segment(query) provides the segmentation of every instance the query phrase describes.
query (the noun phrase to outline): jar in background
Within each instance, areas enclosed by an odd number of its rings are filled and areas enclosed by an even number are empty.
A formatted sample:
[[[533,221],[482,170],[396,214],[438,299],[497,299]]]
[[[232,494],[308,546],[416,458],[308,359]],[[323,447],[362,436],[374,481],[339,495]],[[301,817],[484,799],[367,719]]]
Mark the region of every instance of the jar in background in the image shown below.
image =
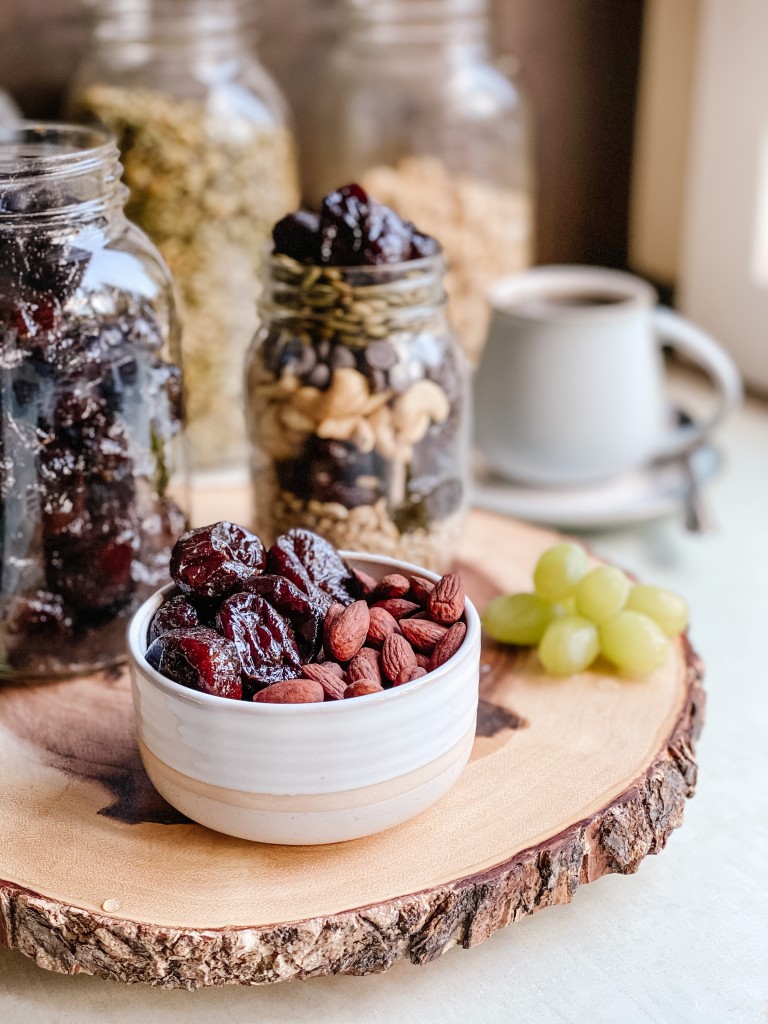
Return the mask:
[[[247,19],[249,4],[237,0],[95,0],[96,19],[89,53],[70,91],[70,108],[78,118],[97,118],[115,133],[122,153],[124,179],[130,190],[127,215],[144,229],[159,248],[171,270],[180,303],[189,439],[195,469],[246,468],[242,381],[244,355],[255,330],[260,265],[272,224],[297,203],[298,189],[294,147],[281,94],[253,52]]]
[[[0,89],[0,124],[8,124],[16,122],[21,118],[17,107],[9,95]]]
[[[390,265],[344,267],[305,265],[285,255],[273,255],[265,268],[265,285],[260,304],[261,326],[248,359],[247,406],[252,449],[256,529],[269,538],[298,525],[322,534],[338,547],[390,555],[442,572],[449,566],[461,535],[467,504],[468,433],[467,376],[463,355],[447,323],[443,282],[444,262],[442,254]]]
[[[0,676],[44,677],[98,668],[123,658],[128,617],[167,577],[170,550],[186,523],[176,498],[184,499],[178,333],[169,274],[159,255],[140,230],[125,220],[118,150],[107,134],[73,126],[21,124],[0,129],[0,634]]]
[[[493,65],[491,53],[489,0],[343,0],[344,20],[341,39],[318,94],[316,120],[323,128],[305,141],[311,177],[304,188],[313,204],[340,181],[358,181],[366,190],[443,243],[448,265],[447,286],[451,319],[472,366],[479,361],[488,321],[487,286],[497,277],[523,269],[530,263],[532,243],[532,181],[527,107],[519,85]]]

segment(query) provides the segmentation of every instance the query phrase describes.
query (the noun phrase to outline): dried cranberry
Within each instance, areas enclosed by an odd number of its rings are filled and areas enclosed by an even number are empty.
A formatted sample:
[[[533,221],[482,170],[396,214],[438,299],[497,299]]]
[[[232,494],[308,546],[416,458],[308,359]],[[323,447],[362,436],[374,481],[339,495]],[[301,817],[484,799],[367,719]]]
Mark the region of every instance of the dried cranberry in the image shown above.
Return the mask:
[[[286,255],[300,262],[313,264],[320,263],[320,217],[315,213],[301,209],[285,217],[276,224],[273,230],[274,252]]]
[[[263,598],[256,594],[241,592],[226,599],[220,608],[217,621],[218,629],[236,646],[244,675],[256,683],[263,685],[301,676],[301,659],[293,631],[286,618],[281,615]]]
[[[148,639],[150,644],[160,636],[177,629],[192,628],[201,625],[200,618],[196,609],[184,595],[175,595],[166,600],[157,611],[150,626]]]
[[[267,555],[267,565],[270,572],[286,577],[320,605],[319,610],[324,615],[333,600],[347,606],[361,596],[360,586],[334,547],[327,540],[305,529],[293,529],[287,534],[279,536]]]
[[[207,598],[223,597],[237,589],[249,579],[257,575],[265,566],[265,551],[260,539],[243,528],[225,520],[208,526],[190,531],[181,536],[172,550],[170,566],[171,576],[183,592]]]
[[[278,612],[288,620],[294,632],[301,657],[304,662],[309,662],[318,654],[322,641],[322,629],[323,617],[317,606],[312,604],[307,595],[288,579],[282,576],[265,573],[247,583],[247,590],[262,597]]]
[[[163,675],[184,686],[210,694],[238,700],[242,698],[241,665],[235,645],[211,629],[203,627],[173,630],[157,638],[147,649],[146,658],[150,665]]]

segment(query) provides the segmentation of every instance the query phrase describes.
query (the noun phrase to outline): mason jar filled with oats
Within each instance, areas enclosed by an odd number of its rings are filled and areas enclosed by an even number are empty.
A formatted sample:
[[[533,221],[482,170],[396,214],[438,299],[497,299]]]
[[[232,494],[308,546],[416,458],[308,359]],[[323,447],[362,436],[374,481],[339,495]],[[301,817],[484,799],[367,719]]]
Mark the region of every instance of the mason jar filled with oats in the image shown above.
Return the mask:
[[[117,136],[130,194],[126,214],[147,232],[160,249],[173,274],[181,315],[189,439],[194,469],[246,469],[246,448],[241,366],[255,329],[260,265],[272,224],[299,201],[294,148],[283,97],[252,49],[251,3],[233,0],[94,0],[94,22],[90,48],[70,91],[70,109],[77,118],[99,120]]]
[[[503,71],[492,49],[491,0],[342,0],[342,32],[314,102],[313,119],[324,128],[302,140],[308,177],[304,190],[313,203],[340,181],[354,180],[426,231],[439,236],[449,266],[446,281],[451,319],[472,366],[480,357],[490,315],[486,291],[494,278],[523,269],[531,262],[533,237],[532,175],[528,107],[512,58],[506,57]]]
[[[249,354],[247,369],[247,405],[251,443],[256,529],[270,538],[299,525],[324,535],[338,547],[389,555],[445,573],[462,533],[467,503],[469,413],[466,362],[446,317],[443,252],[436,242],[352,183],[326,196],[319,214],[301,211],[282,220],[274,230],[274,250],[265,266],[260,309],[262,324]]]

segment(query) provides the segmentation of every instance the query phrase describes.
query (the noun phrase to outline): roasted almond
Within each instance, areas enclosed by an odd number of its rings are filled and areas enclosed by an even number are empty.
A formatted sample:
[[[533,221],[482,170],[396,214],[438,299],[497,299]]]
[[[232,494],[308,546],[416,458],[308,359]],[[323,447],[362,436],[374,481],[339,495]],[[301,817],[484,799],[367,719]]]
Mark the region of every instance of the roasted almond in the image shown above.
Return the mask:
[[[411,590],[411,585],[410,580],[401,574],[397,573],[393,573],[385,576],[378,582],[372,595],[373,601],[404,597]]]
[[[411,578],[411,591],[413,600],[423,606],[425,606],[431,593],[435,587],[435,583],[421,577],[415,576]]]
[[[276,683],[256,693],[253,699],[254,702],[265,703],[288,704],[322,702],[325,694],[322,685],[315,680],[307,679],[294,679]]]
[[[380,648],[389,635],[400,632],[400,628],[396,619],[385,609],[380,607],[374,606],[370,611],[370,618],[367,642],[370,646]]]
[[[372,606],[375,608],[381,608],[385,610],[397,620],[414,613],[421,611],[420,606],[415,603],[402,598],[390,598],[377,602]]]
[[[302,666],[302,674],[308,679],[318,682],[322,687],[325,695],[328,699],[337,700],[342,698],[347,684],[344,678],[344,673],[340,666],[333,662],[313,663]]]
[[[383,692],[383,687],[378,683],[373,680],[367,679],[362,679],[351,684],[344,690],[344,699],[351,698],[379,692]]]
[[[376,588],[377,582],[375,578],[363,570],[353,568],[350,570],[360,586],[363,598],[370,596]]]
[[[343,613],[345,606],[340,603],[332,603],[326,614],[323,625],[323,644],[326,655],[329,653],[328,638],[329,632],[332,625],[338,616]]]
[[[448,661],[460,648],[466,636],[466,625],[462,622],[457,622],[452,625],[435,647],[431,656],[429,664],[429,672]]]
[[[378,652],[368,647],[364,647],[353,658],[350,662],[346,674],[346,683],[350,684],[359,680],[367,678],[381,682],[380,657]]]
[[[427,619],[404,618],[400,622],[400,628],[403,635],[416,651],[431,654],[435,646],[447,631],[447,627]]]
[[[333,621],[327,629],[327,648],[334,658],[341,662],[347,662],[359,651],[365,642],[369,630],[370,620],[370,614],[368,606],[364,600],[359,600],[346,607]]]
[[[464,613],[465,603],[465,594],[460,576],[454,572],[442,577],[435,586],[427,601],[427,609],[434,621],[447,625],[451,625],[459,620]]]
[[[399,686],[425,676],[427,674],[427,670],[419,666],[403,669],[394,682],[393,686]]]
[[[394,683],[402,671],[407,668],[416,668],[417,664],[414,651],[404,636],[397,634],[392,634],[385,640],[382,650],[382,673],[389,681]]]
[[[415,652],[418,667],[423,668],[428,671],[429,667],[430,660],[430,656],[426,654],[419,652]]]

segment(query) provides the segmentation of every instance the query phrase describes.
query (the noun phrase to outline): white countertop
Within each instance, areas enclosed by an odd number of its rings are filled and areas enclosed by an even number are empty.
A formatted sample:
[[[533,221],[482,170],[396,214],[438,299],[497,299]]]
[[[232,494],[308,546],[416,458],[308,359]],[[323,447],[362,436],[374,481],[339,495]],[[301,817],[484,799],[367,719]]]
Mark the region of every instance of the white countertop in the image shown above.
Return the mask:
[[[418,968],[403,963],[381,976],[324,978],[257,989],[223,988],[190,993],[124,986],[86,976],[66,977],[46,973],[19,954],[0,950],[0,1023],[7,1024],[122,1024],[126,1022],[228,1022],[410,1024],[490,1024],[572,1022],[579,1024],[662,1024],[756,1022],[768,1019],[768,507],[768,405],[752,399],[718,434],[726,465],[707,491],[720,530],[712,536],[685,534],[680,516],[648,525],[588,535],[596,551],[646,579],[685,593],[693,609],[692,640],[706,661],[707,718],[698,753],[700,772],[696,796],[686,807],[685,822],[660,856],[645,859],[635,877],[609,876],[579,890],[572,905],[549,909],[497,933],[480,948],[450,950],[440,961]],[[680,378],[677,390],[687,399],[698,399],[700,386],[694,379]]]

